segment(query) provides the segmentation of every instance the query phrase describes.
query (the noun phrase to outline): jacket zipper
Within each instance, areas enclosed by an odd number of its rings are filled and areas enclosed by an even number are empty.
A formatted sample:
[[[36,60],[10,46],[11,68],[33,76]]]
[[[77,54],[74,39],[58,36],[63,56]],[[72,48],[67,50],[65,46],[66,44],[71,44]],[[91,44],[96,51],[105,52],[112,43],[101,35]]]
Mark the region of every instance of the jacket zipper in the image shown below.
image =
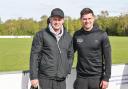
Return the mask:
[[[61,55],[61,51],[58,43],[60,42],[58,41],[57,40],[57,44],[59,51],[59,52]]]
[[[58,47],[59,52],[60,56],[58,57],[58,61],[57,61],[57,73],[56,73],[56,78],[58,74],[58,68],[59,68],[59,61],[62,61],[60,60],[61,59],[61,49],[60,50],[59,41],[57,41],[57,47]],[[60,58],[60,59],[59,59]]]

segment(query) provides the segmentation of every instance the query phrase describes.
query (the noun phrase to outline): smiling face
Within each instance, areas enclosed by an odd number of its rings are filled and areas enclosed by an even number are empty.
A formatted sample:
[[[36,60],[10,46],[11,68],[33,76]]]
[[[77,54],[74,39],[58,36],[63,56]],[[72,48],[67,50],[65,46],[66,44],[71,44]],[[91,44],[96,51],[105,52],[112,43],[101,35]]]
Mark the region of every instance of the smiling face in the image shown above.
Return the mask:
[[[60,30],[64,22],[64,18],[58,16],[54,16],[50,18],[50,22],[53,29],[56,31]]]
[[[91,13],[86,14],[82,15],[81,19],[82,25],[85,30],[90,31],[92,29],[94,22],[95,18],[93,14]]]

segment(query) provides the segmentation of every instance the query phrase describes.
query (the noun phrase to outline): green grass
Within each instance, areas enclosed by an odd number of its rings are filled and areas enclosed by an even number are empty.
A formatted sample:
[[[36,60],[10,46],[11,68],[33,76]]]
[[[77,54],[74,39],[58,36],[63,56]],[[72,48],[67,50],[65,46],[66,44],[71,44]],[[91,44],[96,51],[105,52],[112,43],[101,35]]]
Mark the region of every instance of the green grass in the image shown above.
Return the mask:
[[[110,40],[112,48],[112,63],[115,64],[124,64],[128,63],[128,37],[110,37]]]
[[[0,38],[0,71],[7,71],[24,70],[28,70],[29,68],[29,64],[30,50],[31,46],[32,38],[28,38],[20,39],[21,38],[10,39],[12,38],[8,39]],[[128,63],[128,37],[108,37],[110,38],[110,42],[112,47],[112,63],[115,64],[124,64]],[[73,66],[74,68],[76,65],[77,60],[77,56],[75,54]]]
[[[0,71],[7,71],[22,70],[28,70],[29,64],[29,59],[30,51],[31,43],[32,39],[28,38],[30,39],[19,39],[21,38],[10,39],[12,38],[8,39],[0,38]]]

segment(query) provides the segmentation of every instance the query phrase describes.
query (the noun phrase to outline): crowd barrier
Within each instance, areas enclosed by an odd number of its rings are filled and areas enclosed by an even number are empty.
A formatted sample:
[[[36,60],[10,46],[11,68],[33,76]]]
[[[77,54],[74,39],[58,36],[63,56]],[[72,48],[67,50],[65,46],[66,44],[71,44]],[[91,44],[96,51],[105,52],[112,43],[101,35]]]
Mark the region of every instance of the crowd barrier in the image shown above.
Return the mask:
[[[13,72],[1,72],[0,75],[0,89],[30,89],[29,71],[17,71]],[[112,65],[112,73],[111,78],[109,82],[109,86],[108,89],[128,89],[128,65],[126,64],[123,64],[119,65]],[[72,73],[67,77],[67,82],[66,80],[67,85],[67,89],[73,89],[73,86],[72,88],[75,79],[76,77],[76,73],[75,69],[72,69]]]

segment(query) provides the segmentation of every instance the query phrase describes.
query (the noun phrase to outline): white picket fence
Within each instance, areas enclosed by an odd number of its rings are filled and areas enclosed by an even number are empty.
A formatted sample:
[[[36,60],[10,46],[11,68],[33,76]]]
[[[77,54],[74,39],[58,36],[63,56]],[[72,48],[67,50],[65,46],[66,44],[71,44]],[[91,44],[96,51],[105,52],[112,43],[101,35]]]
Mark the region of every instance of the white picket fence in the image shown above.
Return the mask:
[[[30,89],[30,88],[29,72],[28,71],[18,71],[14,72],[1,72],[0,75],[0,89]],[[128,67],[127,63],[126,65],[124,64],[120,64],[122,65],[112,65],[112,73],[111,78],[110,80],[108,89],[128,89]],[[67,89],[73,89],[73,83],[76,77],[76,73],[75,69],[72,69],[72,71],[71,76],[70,74],[67,78]]]

